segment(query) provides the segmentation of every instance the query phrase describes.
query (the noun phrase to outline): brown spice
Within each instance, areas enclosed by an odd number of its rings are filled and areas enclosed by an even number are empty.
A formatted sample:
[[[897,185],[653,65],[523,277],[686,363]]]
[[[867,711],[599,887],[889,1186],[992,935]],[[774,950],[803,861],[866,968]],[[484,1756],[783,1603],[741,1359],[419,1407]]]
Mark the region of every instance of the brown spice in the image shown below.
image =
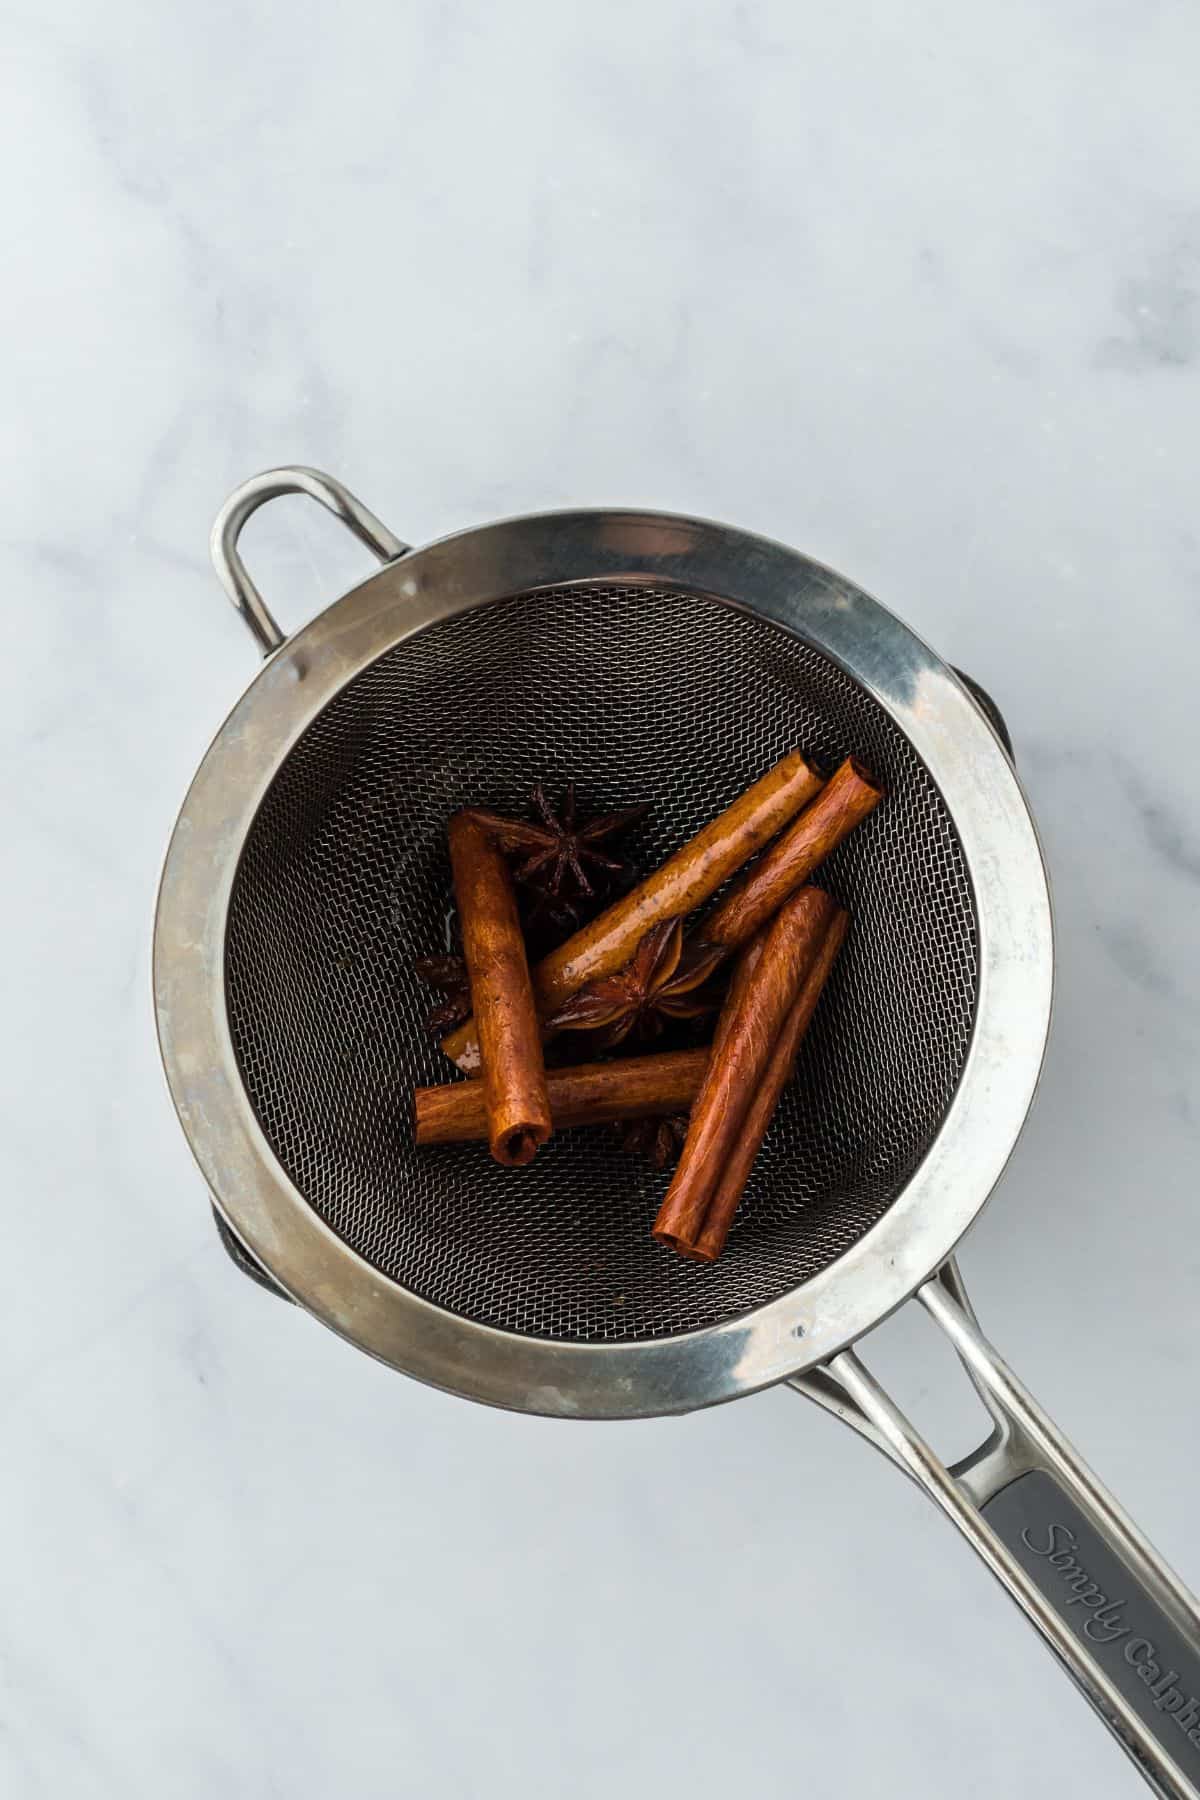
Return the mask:
[[[628,864],[599,848],[647,814],[648,802],[601,816],[584,824],[577,823],[575,782],[569,782],[557,812],[551,807],[540,781],[532,790],[531,803],[539,818],[534,821],[515,820],[483,809],[470,809],[473,817],[484,823],[505,853],[518,859],[514,871],[517,881],[529,885],[551,906],[569,907],[575,898],[592,898],[594,873],[597,869],[610,877],[628,872]]]
[[[451,954],[418,958],[413,965],[414,972],[425,985],[442,993],[444,997],[429,1014],[427,1022],[429,1029],[439,1036],[469,1016],[471,1010],[470,989],[465,963],[462,957]]]
[[[448,828],[450,858],[472,1000],[478,1023],[489,1144],[494,1158],[508,1167],[527,1163],[551,1135],[552,1123],[537,1015],[510,875],[502,854],[485,829],[469,815],[461,812],[451,818]]]
[[[686,1112],[658,1117],[640,1118],[617,1122],[614,1128],[619,1136],[622,1148],[628,1153],[645,1158],[656,1171],[661,1172],[676,1163],[686,1137],[688,1118]]]
[[[547,1088],[555,1130],[687,1111],[699,1088],[709,1056],[708,1046],[692,1049],[656,1053],[547,1071]],[[460,1081],[414,1090],[415,1142],[424,1145],[487,1139],[487,1114],[481,1080]]]
[[[715,947],[702,956],[691,959],[685,971],[680,968],[683,937],[681,920],[666,920],[647,931],[628,964],[618,972],[587,983],[544,1023],[547,1034],[562,1030],[595,1030],[599,1047],[615,1048],[636,1029],[651,1037],[662,1031],[665,1020],[694,1018],[717,1009],[717,997],[697,992],[723,954]]]
[[[850,915],[840,908],[832,919],[816,957],[778,1035],[766,1069],[755,1090],[738,1135],[708,1205],[702,1226],[690,1254],[695,1260],[713,1262],[722,1251],[754,1163],[785,1087],[791,1081],[801,1046],[848,929]]]
[[[816,797],[699,928],[697,936],[706,943],[735,947],[747,942],[849,834],[880,803],[884,791],[862,764],[852,757],[842,763]]]
[[[719,1022],[715,1048],[692,1112],[690,1127],[680,1162],[652,1230],[657,1240],[687,1254],[692,1251],[703,1227],[709,1203],[726,1166],[785,1019],[822,945],[835,910],[834,901],[819,888],[805,887],[784,904],[768,930],[760,954],[743,981],[735,984]]]
[[[799,812],[822,786],[822,777],[797,750],[788,754],[706,827],[628,894],[615,901],[601,915],[540,962],[534,972],[534,986],[541,1015],[550,1016],[590,980],[617,972],[626,964],[649,929],[667,919],[681,918],[705,901]],[[478,1039],[470,1020],[443,1040],[444,1052],[469,1074],[478,1068]]]

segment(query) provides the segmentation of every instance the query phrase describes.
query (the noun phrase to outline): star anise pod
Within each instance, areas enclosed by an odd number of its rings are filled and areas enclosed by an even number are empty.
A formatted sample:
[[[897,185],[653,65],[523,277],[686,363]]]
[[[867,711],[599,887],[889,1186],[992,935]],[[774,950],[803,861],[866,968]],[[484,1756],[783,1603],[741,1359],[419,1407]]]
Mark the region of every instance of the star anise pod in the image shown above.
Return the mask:
[[[623,1149],[632,1154],[644,1156],[655,1170],[662,1172],[677,1161],[687,1134],[689,1119],[687,1113],[661,1117],[648,1117],[616,1122],[614,1128],[618,1135]]]
[[[730,960],[731,952],[727,945],[707,943],[700,935],[694,935],[684,942],[677,974],[681,979],[699,970],[698,979],[705,980],[722,964]]]
[[[529,932],[546,938],[556,933],[558,940],[578,930],[582,922],[579,907],[569,901],[555,898],[539,887],[532,886],[528,889],[529,901],[522,909],[522,916]]]
[[[535,885],[551,901],[569,903],[575,897],[588,899],[596,892],[587,865],[610,876],[624,873],[629,865],[599,847],[644,816],[649,809],[647,803],[607,814],[581,825],[576,818],[575,782],[569,782],[557,813],[552,809],[540,781],[532,790],[531,803],[539,818],[531,821],[510,819],[484,809],[471,809],[474,816],[492,832],[503,851],[517,859],[514,873],[519,882]]]
[[[706,947],[706,953],[690,957],[686,968],[680,968],[683,939],[682,919],[662,921],[643,936],[631,960],[618,973],[592,980],[571,997],[546,1023],[551,1030],[596,1030],[598,1047],[611,1048],[621,1044],[637,1026],[646,1035],[658,1035],[667,1019],[695,1018],[716,1008],[716,998],[696,992],[725,953],[719,946]]]
[[[439,1036],[452,1029],[470,1015],[471,1005],[469,982],[464,961],[460,956],[447,954],[417,959],[413,964],[414,972],[423,983],[443,994],[444,998],[429,1015],[428,1028]]]

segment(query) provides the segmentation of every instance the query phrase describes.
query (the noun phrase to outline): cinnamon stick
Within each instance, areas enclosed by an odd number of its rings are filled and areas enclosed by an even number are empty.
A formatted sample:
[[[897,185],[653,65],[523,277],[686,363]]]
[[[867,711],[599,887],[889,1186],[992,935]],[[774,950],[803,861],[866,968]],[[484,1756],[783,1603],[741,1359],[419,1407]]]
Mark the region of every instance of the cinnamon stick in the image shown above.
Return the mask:
[[[659,1241],[685,1253],[692,1251],[784,1022],[816,958],[835,912],[835,902],[821,889],[806,887],[786,901],[771,924],[759,955],[743,982],[734,982],[717,1028],[717,1043],[693,1108],[688,1134],[676,1172],[655,1222],[652,1235]]]
[[[507,1167],[527,1164],[553,1132],[537,1013],[511,879],[504,857],[483,826],[462,811],[449,820],[448,841],[465,960],[478,1027],[488,1142],[493,1158]]]
[[[722,1251],[754,1163],[781,1096],[792,1076],[804,1037],[845,938],[850,915],[840,908],[834,915],[807,976],[783,1023],[765,1072],[753,1096],[728,1159],[708,1205],[701,1231],[688,1254],[698,1261],[712,1262]]]
[[[635,1118],[664,1116],[688,1110],[698,1091],[709,1056],[709,1046],[657,1053],[548,1071],[546,1079],[551,1113],[555,1130]],[[486,1139],[488,1134],[482,1081],[468,1080],[414,1090],[415,1140],[418,1146]]]
[[[588,981],[616,972],[629,962],[642,938],[657,922],[682,916],[699,906],[801,811],[821,788],[823,778],[798,751],[792,751],[749,788],[737,800],[643,881],[540,962],[532,976],[540,1014],[549,1016]],[[475,1021],[469,1020],[441,1041],[444,1052],[467,1073],[475,1073],[480,1063]]]
[[[696,936],[704,942],[732,948],[748,941],[856,826],[872,812],[884,795],[881,787],[861,763],[852,757],[846,759],[804,811],[699,928]]]
[[[761,957],[768,933],[764,930],[758,933],[742,950],[734,966],[721,1007],[714,1033],[712,1048],[713,1053],[719,1053],[723,1046],[733,1020],[740,1009],[747,985]]]

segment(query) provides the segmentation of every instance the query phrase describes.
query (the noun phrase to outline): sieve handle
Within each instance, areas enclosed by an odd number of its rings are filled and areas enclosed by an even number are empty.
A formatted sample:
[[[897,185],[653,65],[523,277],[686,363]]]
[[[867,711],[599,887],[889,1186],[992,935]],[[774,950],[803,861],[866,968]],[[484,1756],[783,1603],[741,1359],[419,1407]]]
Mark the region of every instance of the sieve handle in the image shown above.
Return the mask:
[[[919,1291],[918,1298],[956,1350],[993,1420],[993,1431],[980,1449],[951,1468],[942,1462],[851,1349],[790,1384],[849,1423],[909,1475],[959,1529],[1029,1619],[1154,1791],[1170,1800],[1200,1800],[1200,1607],[981,1332],[953,1261]]]
[[[246,569],[238,545],[241,532],[250,516],[267,501],[288,495],[305,494],[334,514],[383,564],[403,556],[408,548],[338,480],[317,470],[298,466],[269,470],[250,478],[231,494],[215,519],[210,540],[211,556],[220,582],[253,636],[265,658],[285,643],[285,636]]]

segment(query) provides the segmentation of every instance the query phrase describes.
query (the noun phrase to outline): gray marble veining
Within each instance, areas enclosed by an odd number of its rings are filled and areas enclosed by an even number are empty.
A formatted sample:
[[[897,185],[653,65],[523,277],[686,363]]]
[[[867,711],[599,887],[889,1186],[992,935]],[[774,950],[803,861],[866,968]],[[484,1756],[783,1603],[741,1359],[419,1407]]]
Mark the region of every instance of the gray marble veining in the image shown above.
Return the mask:
[[[1009,718],[1056,884],[1059,1013],[1040,1105],[964,1263],[987,1326],[1194,1588],[1200,1581],[1190,1395],[1197,1380],[1200,807],[1190,765],[1200,674],[1198,16],[1184,1],[828,8],[651,0],[579,12],[543,3],[169,7],[68,4],[9,9],[0,167],[5,219],[2,563],[13,652],[0,663],[5,842],[4,1256],[0,1260],[0,1526],[0,1791],[25,1797],[428,1795],[821,1793],[1127,1794],[1134,1777],[981,1572],[883,1461],[786,1393],[663,1424],[580,1429],[475,1410],[394,1378],[239,1279],[224,1260],[156,1067],[145,966],[156,867],[185,783],[255,658],[206,567],[207,526],[230,486],[283,460],[329,467],[412,542],[502,513],[624,501],[725,518],[799,545],[867,586],[994,691]],[[328,521],[296,502],[251,524],[246,553],[285,625],[307,617],[368,567]],[[866,1353],[952,1454],[971,1431],[952,1373],[904,1315]]]

